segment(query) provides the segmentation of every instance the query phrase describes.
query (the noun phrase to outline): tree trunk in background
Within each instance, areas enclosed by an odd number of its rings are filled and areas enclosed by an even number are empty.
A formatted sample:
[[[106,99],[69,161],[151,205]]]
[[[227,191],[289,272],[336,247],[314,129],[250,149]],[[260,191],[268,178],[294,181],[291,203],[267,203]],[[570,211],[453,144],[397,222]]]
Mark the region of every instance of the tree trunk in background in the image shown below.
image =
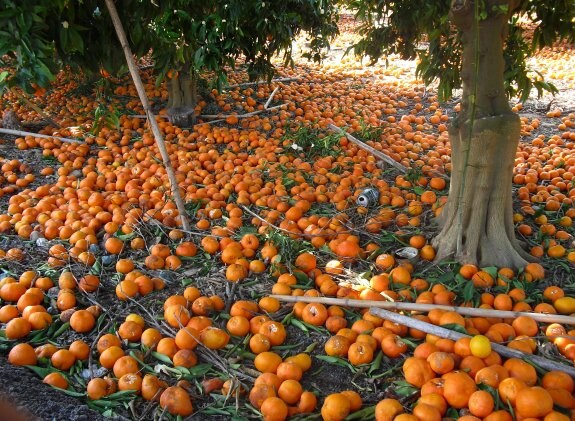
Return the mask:
[[[168,98],[168,108],[167,110],[170,121],[178,127],[192,127],[195,122],[194,110],[196,105],[197,97],[197,80],[194,72],[181,72],[177,77],[167,80]]]
[[[463,90],[460,113],[451,126],[449,133],[452,151],[452,175],[448,201],[438,219],[442,231],[433,241],[438,260],[452,258],[464,264],[469,263],[478,265],[517,268],[525,266],[531,257],[520,248],[514,232],[512,200],[512,181],[514,162],[520,134],[520,121],[518,116],[512,112],[507,100],[503,82],[504,72],[503,49],[509,15],[515,6],[512,1],[484,0],[483,6],[488,16],[478,20],[478,6],[471,0],[454,0],[451,5],[451,17],[453,22],[462,32],[463,55],[462,60]],[[507,13],[501,6],[508,6]]]

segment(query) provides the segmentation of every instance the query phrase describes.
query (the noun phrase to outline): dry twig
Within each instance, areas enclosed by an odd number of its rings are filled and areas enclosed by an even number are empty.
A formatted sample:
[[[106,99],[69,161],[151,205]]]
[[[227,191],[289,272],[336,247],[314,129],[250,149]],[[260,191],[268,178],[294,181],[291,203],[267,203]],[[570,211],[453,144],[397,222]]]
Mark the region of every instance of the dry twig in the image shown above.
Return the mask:
[[[404,174],[407,172],[407,168],[387,155],[381,152],[366,144],[340,128],[332,124],[328,124],[328,128],[335,132],[340,133],[346,136],[346,138],[361,148],[369,152],[375,156],[398,170]]]
[[[237,117],[238,119],[250,117],[267,111],[270,111],[284,107],[289,104],[285,103],[276,106],[255,111],[243,114],[226,114],[228,115],[218,114],[198,115],[198,118],[213,119],[211,118],[224,119],[230,117]],[[208,124],[206,123],[198,123],[201,124]],[[213,121],[209,123],[214,123]]]
[[[67,143],[82,143],[82,141],[80,140],[68,138],[59,137],[55,136],[36,133],[19,130],[15,130],[0,128],[0,133],[17,136],[23,136],[21,137],[31,136],[39,138],[54,139]]]
[[[268,107],[276,93],[279,91],[279,87],[278,85],[273,91],[264,105],[264,109],[268,109]]]
[[[476,317],[488,317],[508,319],[516,318],[520,316],[527,316],[538,322],[551,323],[559,323],[571,325],[575,325],[575,317],[552,314],[510,311],[442,305],[412,303],[353,299],[344,299],[325,297],[295,296],[281,295],[273,295],[271,296],[283,302],[299,302],[318,303],[359,308],[379,308],[393,310],[420,312],[428,312],[435,309],[440,309],[446,311],[452,311],[464,315]]]
[[[170,184],[173,197],[175,202],[181,219],[182,225],[185,230],[190,230],[190,224],[187,217],[183,200],[180,193],[178,184],[163,137],[150,106],[145,89],[143,84],[123,27],[113,0],[106,0],[106,4],[116,32],[123,49],[130,72],[141,102],[148,118],[149,123],[157,143]]]
[[[410,317],[379,308],[373,307],[369,310],[371,314],[396,323],[444,338],[447,338],[455,341],[462,338],[471,336],[464,334],[438,326]],[[542,368],[550,371],[554,370],[565,372],[575,379],[575,368],[567,365],[556,362],[540,356],[528,354],[522,352],[496,343],[492,343],[492,350],[505,357],[512,358],[518,358],[533,363]]]

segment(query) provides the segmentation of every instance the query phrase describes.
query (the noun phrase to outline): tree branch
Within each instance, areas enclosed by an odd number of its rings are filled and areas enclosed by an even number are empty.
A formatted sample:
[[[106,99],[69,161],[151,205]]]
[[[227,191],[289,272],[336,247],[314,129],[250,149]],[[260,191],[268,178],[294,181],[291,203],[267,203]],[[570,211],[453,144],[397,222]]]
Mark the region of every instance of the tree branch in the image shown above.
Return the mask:
[[[182,226],[185,230],[189,231],[191,227],[188,220],[183,200],[179,190],[179,186],[174,171],[170,162],[170,158],[162,135],[154,115],[149,104],[145,89],[139,74],[138,68],[135,62],[124,30],[115,6],[113,0],[105,0],[119,40],[122,46],[130,72],[141,102],[146,114],[160,152],[170,183],[173,197],[181,219]]]
[[[412,328],[444,338],[448,338],[455,341],[461,338],[470,337],[469,335],[464,334],[438,326],[410,317],[378,308],[371,308],[369,312],[378,317]],[[527,362],[531,361],[544,369],[560,371],[565,372],[575,379],[575,368],[566,364],[562,364],[540,356],[536,355],[527,354],[512,348],[507,347],[496,343],[491,343],[492,350],[505,357],[512,358],[518,358]]]
[[[82,141],[75,139],[59,137],[55,136],[36,133],[18,130],[15,130],[0,128],[0,133],[11,135],[20,136],[31,136],[41,138],[52,139],[56,139],[63,142],[68,143],[82,143]]]
[[[377,150],[366,144],[340,128],[332,124],[328,124],[328,128],[333,131],[345,135],[347,138],[349,140],[361,148],[369,152],[378,158],[382,160],[388,164],[392,166],[404,174],[407,172],[407,168],[387,155]]]

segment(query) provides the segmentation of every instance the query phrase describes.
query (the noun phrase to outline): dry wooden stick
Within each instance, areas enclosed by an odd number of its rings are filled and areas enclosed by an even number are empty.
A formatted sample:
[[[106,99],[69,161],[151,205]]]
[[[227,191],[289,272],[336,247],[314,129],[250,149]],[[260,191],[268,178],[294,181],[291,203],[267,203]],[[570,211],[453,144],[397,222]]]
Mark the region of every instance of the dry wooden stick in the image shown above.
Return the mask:
[[[183,228],[189,231],[191,227],[187,217],[183,200],[179,190],[178,182],[176,178],[164,140],[154,115],[149,104],[145,89],[139,74],[138,68],[135,62],[122,24],[119,17],[113,0],[106,0],[106,5],[109,11],[116,32],[123,49],[130,72],[141,102],[146,114],[160,152],[167,175],[170,182],[172,193],[177,208],[179,212]]]
[[[75,139],[59,137],[55,136],[36,133],[18,130],[15,130],[0,128],[0,133],[9,134],[7,135],[24,136],[22,137],[31,136],[40,138],[55,139],[67,143],[82,143],[82,141]]]
[[[125,114],[127,117],[141,119],[146,119],[149,117],[146,115],[135,115]],[[169,116],[167,115],[157,115],[154,117],[159,118],[169,119]]]
[[[463,315],[477,317],[488,317],[508,319],[515,318],[522,316],[527,316],[538,322],[551,323],[559,323],[571,325],[575,325],[575,317],[566,316],[554,314],[508,311],[454,306],[429,304],[369,300],[322,297],[294,296],[286,295],[272,295],[272,297],[284,302],[297,302],[320,303],[324,304],[362,308],[380,308],[403,311],[426,312],[437,309],[456,312]]]
[[[276,93],[279,91],[279,87],[278,85],[273,91],[264,105],[264,109],[268,109],[268,107]]]
[[[57,128],[61,128],[61,126],[55,121],[45,112],[32,102],[24,95],[14,89],[11,89],[12,94],[13,93],[21,100],[31,109],[37,113],[45,119],[48,123]]]
[[[274,110],[289,105],[286,103],[275,106],[243,114],[217,114],[199,115],[196,117],[201,118],[216,118],[221,119],[229,117],[245,118],[249,117],[268,111]]]
[[[340,128],[332,124],[328,124],[328,128],[335,132],[340,133],[346,136],[348,140],[349,140],[361,148],[369,152],[378,158],[392,166],[397,169],[402,173],[407,173],[407,168],[387,155],[366,144]]]
[[[371,307],[369,312],[376,316],[396,323],[444,338],[447,338],[455,341],[461,338],[470,337],[469,335],[464,334],[438,326],[416,319],[386,310],[379,308]],[[528,354],[522,352],[496,343],[491,344],[493,350],[504,357],[513,358],[517,358],[532,362],[544,369],[549,370],[563,371],[575,379],[575,367],[570,366],[556,362],[540,356]]]

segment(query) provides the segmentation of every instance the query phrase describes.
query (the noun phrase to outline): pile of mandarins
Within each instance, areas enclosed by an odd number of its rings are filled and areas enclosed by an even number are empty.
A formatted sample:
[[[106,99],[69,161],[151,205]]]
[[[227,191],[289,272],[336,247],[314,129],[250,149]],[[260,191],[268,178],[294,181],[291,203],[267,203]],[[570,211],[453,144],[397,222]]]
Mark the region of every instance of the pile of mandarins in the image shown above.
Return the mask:
[[[187,131],[159,119],[182,195],[193,205],[194,241],[181,229],[182,219],[171,199],[168,178],[149,128],[142,119],[121,115],[118,128],[103,128],[80,144],[29,136],[14,141],[18,151],[40,150],[43,168],[33,168],[21,160],[0,160],[0,195],[11,195],[4,213],[0,215],[0,232],[23,241],[45,239],[48,245],[45,265],[32,270],[25,246],[0,250],[0,257],[14,272],[0,280],[0,321],[10,363],[50,369],[43,382],[61,389],[79,389],[70,373],[91,361],[102,369],[81,387],[91,402],[106,402],[118,391],[128,391],[174,415],[188,416],[198,409],[196,401],[218,393],[248,402],[268,421],[282,420],[298,414],[320,413],[323,420],[344,420],[349,414],[371,407],[376,420],[533,420],[556,421],[572,419],[575,406],[573,378],[560,371],[539,372],[525,360],[503,357],[490,348],[495,342],[529,355],[540,352],[539,344],[549,344],[564,364],[575,361],[575,332],[558,323],[540,324],[527,315],[506,319],[490,317],[464,317],[454,311],[436,310],[411,316],[434,325],[463,329],[472,337],[453,341],[376,317],[364,310],[353,320],[342,306],[298,302],[290,309],[301,322],[330,332],[318,352],[345,360],[359,368],[369,366],[381,351],[388,359],[403,359],[401,375],[415,390],[416,400],[402,399],[391,390],[381,391],[381,400],[365,402],[359,393],[349,389],[323,397],[305,387],[316,354],[279,351],[290,338],[279,314],[284,307],[272,294],[472,306],[497,310],[571,315],[575,312],[575,300],[534,262],[520,271],[457,265],[458,277],[475,288],[476,302],[462,302],[453,288],[426,277],[418,269],[436,256],[421,228],[431,216],[439,215],[448,193],[445,175],[452,169],[447,128],[448,115],[434,96],[426,97],[407,69],[399,66],[367,68],[347,57],[342,63],[310,68],[305,74],[285,69],[285,76],[298,76],[298,83],[281,85],[275,100],[285,104],[284,108],[240,120],[234,113],[262,110],[273,86],[238,87],[225,94],[213,92],[215,103],[229,115],[223,125],[200,124]],[[553,109],[545,115],[555,131],[543,133],[540,119],[521,117],[522,141],[517,152],[513,179],[519,200],[514,219],[517,235],[529,245],[529,252],[550,265],[574,265],[573,239],[575,156],[575,114]],[[226,303],[222,297],[193,286],[183,287],[162,301],[160,314],[106,314],[115,322],[104,332],[99,327],[108,309],[89,304],[112,283],[117,301],[126,306],[160,294],[168,286],[157,270],[180,271],[199,255],[207,256],[222,267],[218,280],[241,286],[246,279],[274,279],[274,284],[253,299]],[[367,128],[375,129],[365,142],[417,172],[390,178],[373,157],[341,135],[325,155],[313,157],[285,132],[296,125],[313,129],[318,140],[329,136],[327,125],[344,126],[359,137]],[[65,127],[78,125],[89,130],[96,97],[69,94],[79,85],[61,72],[52,91],[34,100]],[[169,369],[190,370],[211,357],[226,355],[239,343],[246,348],[240,363],[251,370],[253,381],[240,385],[231,378],[206,378],[200,393],[194,383],[149,369],[160,361]],[[561,49],[544,50],[550,76],[571,82],[573,76],[564,70],[573,58]],[[40,343],[33,338],[67,324],[80,338],[68,343]],[[122,102],[121,98],[135,94],[135,88],[124,81],[114,88],[113,106],[141,114],[138,101]],[[269,234],[277,232],[306,246],[306,251],[290,257]],[[419,264],[396,260],[390,250],[402,244],[417,248]],[[378,203],[372,208],[356,207],[357,196],[368,186],[379,191]],[[146,89],[151,99],[166,100],[167,90],[157,87],[147,72]],[[38,119],[7,93],[5,97],[25,122]],[[104,256],[113,260],[114,281],[103,277],[98,268]],[[165,233],[160,242],[141,233],[144,225],[161,226]],[[377,237],[384,229],[400,239],[384,251]],[[369,266],[370,277],[363,282],[351,282],[349,274]],[[71,137],[71,130],[46,128],[44,134]],[[195,111],[199,115],[208,103],[202,100]],[[239,73],[230,80],[240,82],[245,74]],[[527,297],[526,288],[538,293]]]

